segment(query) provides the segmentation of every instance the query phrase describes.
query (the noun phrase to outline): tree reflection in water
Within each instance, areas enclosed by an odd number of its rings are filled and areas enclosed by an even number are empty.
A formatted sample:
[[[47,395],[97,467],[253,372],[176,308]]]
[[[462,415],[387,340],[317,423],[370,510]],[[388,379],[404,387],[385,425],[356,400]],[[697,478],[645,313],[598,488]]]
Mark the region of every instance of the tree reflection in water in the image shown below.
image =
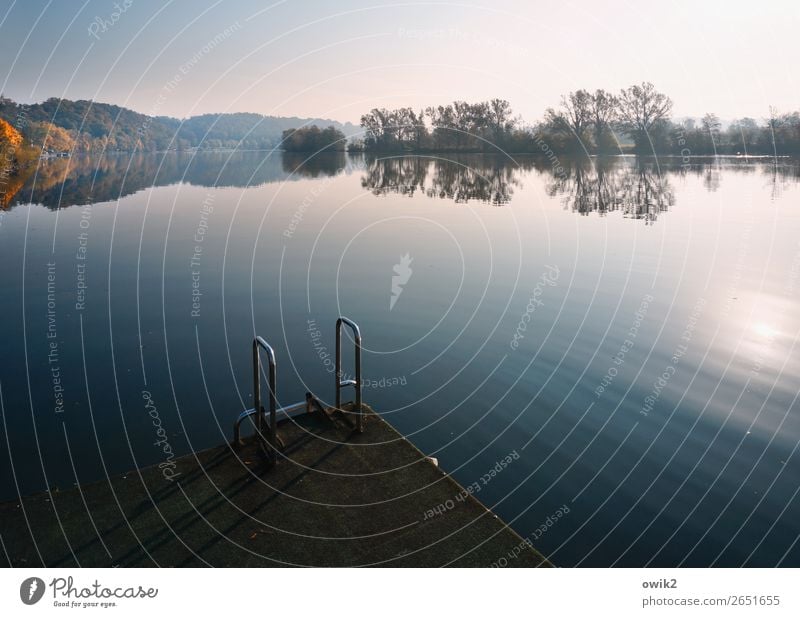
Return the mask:
[[[543,179],[545,193],[561,201],[566,209],[581,215],[617,213],[652,224],[675,204],[673,181],[694,175],[707,191],[717,191],[728,174],[761,174],[772,189],[773,200],[787,186],[800,180],[800,164],[797,159],[744,159],[740,157],[713,157],[684,160],[679,157],[640,158],[627,156],[549,159],[545,157],[485,155],[408,155],[379,157],[338,153],[314,154],[247,151],[243,152],[194,152],[159,154],[113,155],[42,161],[33,174],[7,179],[0,206],[6,208],[25,203],[40,203],[54,209],[77,204],[112,201],[148,187],[184,183],[208,187],[229,186],[244,188],[268,183],[300,181],[307,178],[329,177],[354,172],[361,173],[360,186],[375,195],[398,194],[412,198],[420,195],[461,204],[474,202],[500,206],[508,204],[532,173]]]
[[[773,197],[778,195],[783,186],[800,181],[800,161],[786,158],[780,160],[733,157],[708,157],[685,160],[680,157],[643,157],[621,156],[548,159],[544,157],[504,157],[492,155],[468,155],[453,157],[426,156],[407,156],[367,157],[363,163],[362,187],[376,195],[393,193],[411,197],[420,195],[451,200],[457,203],[479,202],[499,206],[509,203],[529,171],[534,169],[544,181],[545,191],[549,196],[560,199],[566,209],[581,215],[597,214],[601,216],[614,212],[652,224],[675,204],[674,180],[690,176],[698,178],[706,190],[711,192],[719,190],[725,175],[731,173],[761,173],[773,187]]]
[[[520,171],[532,168],[532,163],[529,159],[524,166],[500,157],[488,155],[471,155],[448,158],[425,156],[404,156],[367,159],[361,185],[376,195],[394,193],[412,197],[419,192],[433,198],[449,199],[457,203],[476,201],[498,206],[508,203],[512,198],[515,187],[521,186]]]
[[[552,167],[546,170],[552,178],[545,184],[548,195],[561,197],[565,207],[581,215],[595,213],[603,215],[620,210],[625,217],[644,220],[646,225],[655,222],[660,214],[668,210],[675,202],[674,194],[668,178],[668,172],[660,167],[658,162],[638,159],[598,158],[562,162],[557,174]]]

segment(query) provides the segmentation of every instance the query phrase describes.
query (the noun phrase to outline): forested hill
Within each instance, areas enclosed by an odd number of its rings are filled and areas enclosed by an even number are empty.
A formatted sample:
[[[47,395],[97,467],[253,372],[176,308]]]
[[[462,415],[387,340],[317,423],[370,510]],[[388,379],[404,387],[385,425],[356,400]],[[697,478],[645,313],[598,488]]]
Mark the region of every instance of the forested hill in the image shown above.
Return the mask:
[[[342,131],[347,137],[361,132],[360,128],[349,123],[343,124],[329,120],[289,117],[264,116],[254,113],[233,113],[229,114],[208,114],[191,117],[180,127],[179,136],[193,145],[204,144],[211,147],[235,147],[241,139],[243,148],[258,148],[271,147],[279,144],[284,130],[296,128],[307,125],[313,125],[323,128],[333,126]],[[160,118],[158,120],[168,122],[173,133],[178,124],[177,120]]]
[[[149,151],[197,147],[204,148],[272,148],[279,144],[284,130],[308,124],[323,127],[334,126],[348,135],[356,134],[360,129],[349,123],[343,124],[330,120],[265,116],[253,113],[209,114],[192,117],[182,122],[176,118],[148,116],[116,105],[82,100],[76,101],[52,98],[37,104],[18,104],[10,99],[0,96],[0,117],[19,129],[28,142],[39,148],[54,152],[75,151],[79,152],[106,151]]]

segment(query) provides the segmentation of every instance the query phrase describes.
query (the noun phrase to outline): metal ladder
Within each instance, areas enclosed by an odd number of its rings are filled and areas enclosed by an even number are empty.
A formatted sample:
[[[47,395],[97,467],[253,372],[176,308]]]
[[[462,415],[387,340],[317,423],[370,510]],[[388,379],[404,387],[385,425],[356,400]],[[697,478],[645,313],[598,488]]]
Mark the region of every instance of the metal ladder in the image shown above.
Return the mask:
[[[356,427],[359,432],[363,432],[364,429],[362,399],[361,356],[362,344],[360,330],[357,324],[349,319],[341,316],[337,319],[336,326],[335,373],[335,407],[341,410],[341,389],[350,386],[355,387],[355,401]],[[341,369],[341,328],[343,324],[349,326],[353,333],[355,348],[355,379],[342,380],[343,375]]]
[[[261,336],[256,336],[252,345],[253,379],[253,393],[254,407],[241,412],[234,423],[233,446],[242,446],[241,433],[241,424],[247,418],[255,416],[255,433],[267,444],[267,457],[273,465],[276,461],[278,449],[284,447],[277,433],[278,414],[290,418],[301,413],[311,413],[315,408],[324,412],[323,404],[311,393],[307,391],[305,400],[288,406],[277,408],[276,383],[276,357],[273,349]],[[336,384],[335,397],[336,409],[341,410],[341,388],[354,385],[355,391],[355,399],[356,427],[359,432],[363,432],[362,381],[361,372],[361,337],[359,327],[351,320],[341,316],[337,321],[336,330],[336,343],[335,364]],[[341,324],[347,324],[353,331],[355,342],[355,379],[341,380]],[[268,360],[269,417],[261,402],[261,349],[266,352]],[[268,431],[265,439],[265,424],[268,418]]]

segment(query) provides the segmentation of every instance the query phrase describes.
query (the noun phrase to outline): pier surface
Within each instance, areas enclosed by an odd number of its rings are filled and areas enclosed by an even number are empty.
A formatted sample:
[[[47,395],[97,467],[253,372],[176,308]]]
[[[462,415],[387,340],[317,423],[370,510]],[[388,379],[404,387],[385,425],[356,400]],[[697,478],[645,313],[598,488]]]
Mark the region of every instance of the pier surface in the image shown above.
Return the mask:
[[[529,567],[550,565],[542,556],[428,459],[369,408],[363,434],[355,433],[343,419],[316,412],[281,421],[278,431],[285,445],[277,465],[267,470],[252,438],[239,448],[224,445],[176,459],[178,476],[170,482],[156,465],[67,491],[42,493],[0,504],[0,534],[4,548],[4,560],[14,567],[58,566],[62,567],[251,566],[488,566]]]

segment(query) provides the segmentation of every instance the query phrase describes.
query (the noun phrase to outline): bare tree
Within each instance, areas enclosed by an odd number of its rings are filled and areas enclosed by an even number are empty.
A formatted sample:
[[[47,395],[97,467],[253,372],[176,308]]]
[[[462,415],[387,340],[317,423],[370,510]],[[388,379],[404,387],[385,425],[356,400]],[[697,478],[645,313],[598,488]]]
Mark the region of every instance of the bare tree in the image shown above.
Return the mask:
[[[506,133],[512,130],[514,123],[512,119],[512,112],[510,103],[506,100],[498,99],[493,99],[488,103],[487,114],[487,123],[492,133],[496,145],[499,144]]]
[[[745,118],[737,119],[732,122],[728,129],[728,142],[735,146],[740,146],[745,153],[755,148],[759,140],[760,128],[757,121],[752,118],[746,117]],[[737,154],[740,151],[736,150]]]
[[[664,94],[657,91],[652,83],[645,82],[640,85],[634,85],[621,91],[618,100],[618,113],[624,129],[633,136],[637,149],[641,150],[646,148],[652,141],[652,133],[657,124],[664,120],[668,119],[672,108],[672,100]]]
[[[715,136],[718,134],[721,129],[722,124],[718,117],[712,113],[707,113],[702,119],[702,124],[703,130]]]
[[[712,113],[706,113],[701,121],[703,132],[707,134],[711,141],[711,145],[714,152],[716,155],[717,146],[720,141],[720,133],[722,125],[718,117]]]
[[[385,145],[390,137],[391,131],[389,127],[389,110],[374,108],[369,113],[362,115],[360,122],[361,126],[365,129],[365,140],[369,143],[373,143],[379,145]]]
[[[613,123],[617,118],[617,111],[618,101],[616,97],[610,93],[598,88],[591,97],[590,106],[591,121],[593,130],[595,146],[598,151],[604,150],[604,136],[610,129]]]
[[[562,97],[560,108],[556,111],[552,108],[547,108],[545,120],[551,129],[561,133],[576,145],[583,145],[585,132],[592,123],[591,106],[592,96],[585,90],[579,90]]]
[[[421,147],[427,136],[427,130],[425,126],[422,111],[418,115],[410,106],[391,110],[375,108],[361,117],[361,125],[365,130],[365,145],[368,149],[391,150],[408,150]]]

